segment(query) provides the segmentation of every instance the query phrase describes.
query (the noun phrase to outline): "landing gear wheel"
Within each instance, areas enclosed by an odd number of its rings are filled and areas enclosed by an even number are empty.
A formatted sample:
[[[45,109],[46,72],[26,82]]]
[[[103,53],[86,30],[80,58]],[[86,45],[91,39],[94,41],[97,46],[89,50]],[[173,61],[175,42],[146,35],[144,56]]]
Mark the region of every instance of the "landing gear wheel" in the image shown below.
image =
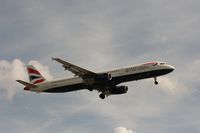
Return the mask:
[[[89,85],[86,85],[85,88],[86,88],[90,91],[91,91],[95,90]]]
[[[93,91],[95,89],[91,88],[88,88],[89,91]]]
[[[158,85],[157,77],[154,77],[154,84],[157,85]]]
[[[158,85],[158,82],[156,81],[153,83],[156,85]]]
[[[105,95],[104,94],[100,94],[99,96],[101,99],[105,99]]]

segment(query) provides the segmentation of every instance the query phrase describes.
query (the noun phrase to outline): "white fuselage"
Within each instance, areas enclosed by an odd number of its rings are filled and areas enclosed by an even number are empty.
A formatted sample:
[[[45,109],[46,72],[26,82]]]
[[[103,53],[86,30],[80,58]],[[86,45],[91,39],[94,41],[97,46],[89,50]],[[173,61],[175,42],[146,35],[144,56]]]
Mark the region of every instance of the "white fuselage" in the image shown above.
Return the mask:
[[[122,68],[104,72],[101,73],[107,73],[111,74],[112,78],[109,82],[105,83],[108,84],[117,84],[130,81],[156,77],[166,74],[174,70],[174,67],[165,63],[161,62],[152,62],[148,63]],[[54,91],[57,92],[69,92],[71,87],[83,87],[83,86],[85,82],[81,77],[72,77],[74,78],[61,79],[52,81],[48,81],[38,84],[37,83],[38,87],[34,88],[30,88],[29,91],[42,92],[44,92],[48,90],[52,90],[58,88],[67,88],[62,91]],[[98,83],[101,84],[106,84],[104,83]],[[69,90],[68,87],[69,87],[70,87]]]

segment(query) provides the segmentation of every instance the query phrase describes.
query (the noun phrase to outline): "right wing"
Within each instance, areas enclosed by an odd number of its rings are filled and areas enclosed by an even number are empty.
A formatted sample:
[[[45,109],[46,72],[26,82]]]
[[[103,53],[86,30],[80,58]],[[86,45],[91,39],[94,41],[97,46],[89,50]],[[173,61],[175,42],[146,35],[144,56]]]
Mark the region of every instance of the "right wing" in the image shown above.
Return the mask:
[[[70,63],[58,58],[52,58],[52,60],[54,60],[62,64],[65,69],[68,70],[73,73],[77,76],[84,78],[82,79],[86,78],[95,77],[97,74],[93,72],[80,67]]]

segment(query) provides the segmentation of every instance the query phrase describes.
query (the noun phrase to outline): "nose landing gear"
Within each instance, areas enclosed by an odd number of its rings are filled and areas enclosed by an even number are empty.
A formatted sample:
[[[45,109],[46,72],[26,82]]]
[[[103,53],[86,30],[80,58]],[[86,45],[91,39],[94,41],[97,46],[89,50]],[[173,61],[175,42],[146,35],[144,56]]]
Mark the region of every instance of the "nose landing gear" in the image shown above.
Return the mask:
[[[157,85],[158,85],[157,77],[154,77],[154,84]]]

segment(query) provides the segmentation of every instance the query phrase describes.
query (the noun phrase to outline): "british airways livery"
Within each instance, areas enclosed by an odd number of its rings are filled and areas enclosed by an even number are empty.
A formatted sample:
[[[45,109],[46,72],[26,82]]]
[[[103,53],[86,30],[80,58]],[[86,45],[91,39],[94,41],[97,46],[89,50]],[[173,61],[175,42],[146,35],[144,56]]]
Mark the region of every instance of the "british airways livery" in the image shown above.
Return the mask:
[[[57,93],[69,92],[74,91],[80,90],[87,89],[91,91],[96,90],[100,93],[99,98],[103,99],[107,96],[127,93],[128,89],[128,87],[123,85],[118,85],[124,82],[128,82],[131,81],[144,79],[149,78],[153,78],[156,85],[158,84],[157,77],[167,74],[173,71],[174,67],[164,62],[157,62],[159,61],[144,63],[145,64],[135,65],[131,66],[104,72],[96,73],[85,69],[70,63],[58,58],[51,58],[59,63],[61,63],[65,70],[71,71],[75,76],[71,78],[57,80],[51,81],[47,81],[41,74],[34,66],[30,65],[27,66],[27,70],[29,75],[30,83],[21,80],[17,80],[17,81],[25,86],[24,90],[36,92]]]

